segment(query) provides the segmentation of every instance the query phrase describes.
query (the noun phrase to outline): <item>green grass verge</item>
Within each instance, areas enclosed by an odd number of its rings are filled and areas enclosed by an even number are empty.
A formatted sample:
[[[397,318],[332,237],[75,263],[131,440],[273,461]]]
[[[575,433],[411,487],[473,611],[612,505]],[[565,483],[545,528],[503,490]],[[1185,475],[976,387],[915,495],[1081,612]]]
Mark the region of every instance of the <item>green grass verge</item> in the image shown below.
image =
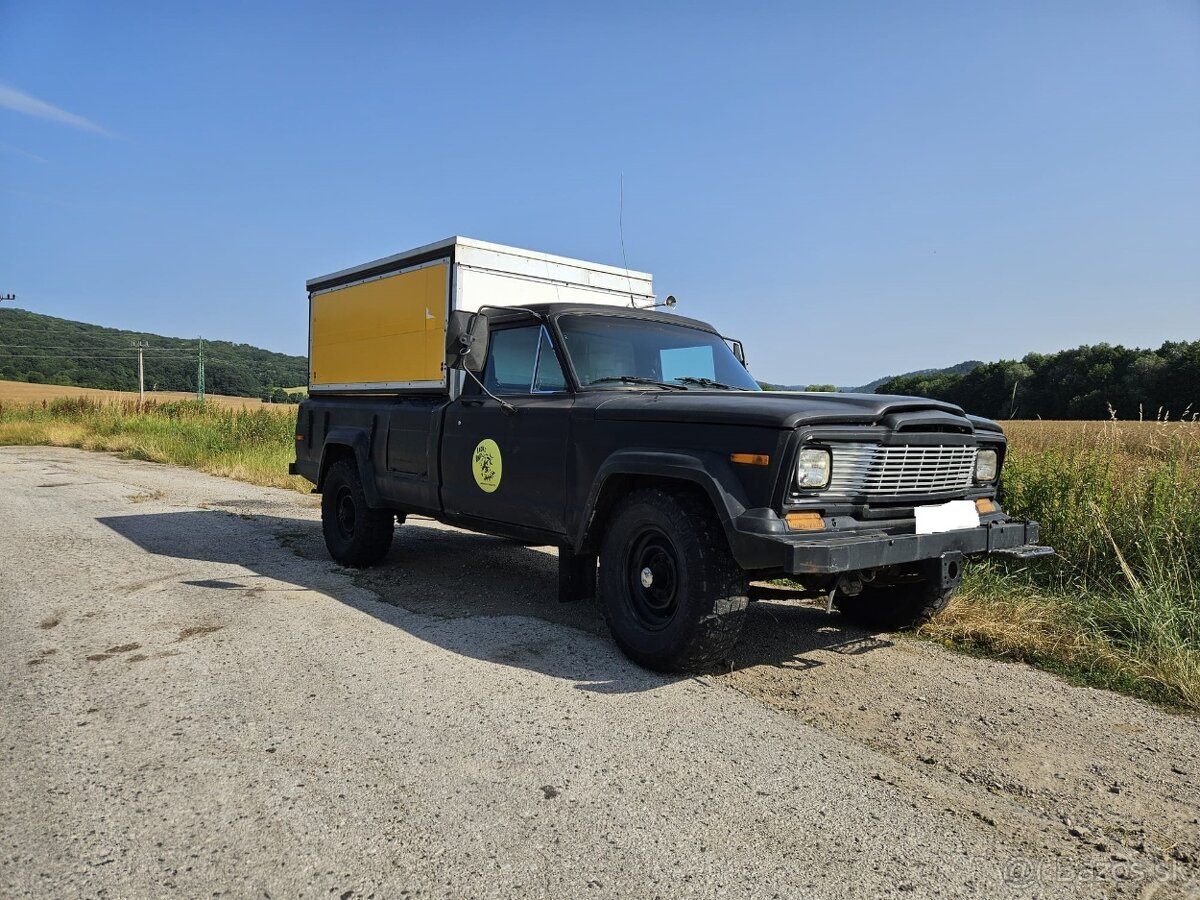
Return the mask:
[[[1194,423],[1111,423],[1101,426],[1063,428],[1064,423],[1047,423],[1039,434],[1036,423],[1022,423],[1017,432],[1031,431],[1025,446],[1017,440],[1006,464],[1001,499],[1008,514],[1040,521],[1043,541],[1058,550],[1057,558],[1026,565],[976,562],[951,608],[922,632],[951,644],[1027,661],[1091,685],[1119,690],[1178,706],[1200,710],[1200,583],[1195,576],[1200,566],[1200,428]]]
[[[257,484],[308,492],[312,486],[301,478],[287,474],[288,464],[294,460],[295,407],[234,409],[192,401],[147,404],[99,402],[84,398],[61,398],[46,405],[6,405],[0,409],[0,444],[52,445],[116,452],[124,457],[178,465]]]

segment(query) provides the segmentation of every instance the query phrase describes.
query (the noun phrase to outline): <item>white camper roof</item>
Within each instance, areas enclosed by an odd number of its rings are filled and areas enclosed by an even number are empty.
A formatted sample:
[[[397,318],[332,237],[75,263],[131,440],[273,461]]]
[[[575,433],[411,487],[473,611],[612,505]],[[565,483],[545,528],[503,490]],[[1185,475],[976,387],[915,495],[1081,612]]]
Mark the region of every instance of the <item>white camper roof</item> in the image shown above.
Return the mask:
[[[311,294],[408,268],[438,259],[450,258],[459,267],[537,281],[587,287],[595,290],[625,295],[638,307],[653,304],[652,274],[648,273],[458,236],[446,239],[308,280],[307,287]]]

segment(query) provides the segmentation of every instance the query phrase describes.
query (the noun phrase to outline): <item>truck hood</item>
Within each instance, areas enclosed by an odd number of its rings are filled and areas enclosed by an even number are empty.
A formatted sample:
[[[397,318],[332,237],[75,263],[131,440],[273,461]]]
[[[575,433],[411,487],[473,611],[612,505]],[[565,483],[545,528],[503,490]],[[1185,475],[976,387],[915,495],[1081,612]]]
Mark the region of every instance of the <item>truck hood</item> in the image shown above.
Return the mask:
[[[914,397],[868,394],[790,392],[690,391],[613,391],[597,405],[595,414],[598,419],[748,425],[791,429],[803,425],[863,424],[905,425],[955,425],[971,431],[1000,431],[999,425],[989,420],[967,415],[957,406],[946,402]]]

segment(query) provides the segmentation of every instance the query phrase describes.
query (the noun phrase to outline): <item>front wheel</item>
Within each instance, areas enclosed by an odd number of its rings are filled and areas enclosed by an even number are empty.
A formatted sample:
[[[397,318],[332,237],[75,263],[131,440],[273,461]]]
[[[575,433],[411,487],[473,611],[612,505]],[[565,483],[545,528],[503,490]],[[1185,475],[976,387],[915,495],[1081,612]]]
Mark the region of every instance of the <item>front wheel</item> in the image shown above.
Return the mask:
[[[349,567],[366,567],[379,563],[387,553],[393,540],[395,516],[392,512],[368,507],[356,460],[345,457],[333,464],[325,478],[322,499],[322,523],[325,540],[329,553],[338,562]]]
[[[748,602],[748,581],[733,559],[724,534],[709,504],[693,494],[642,488],[621,501],[609,521],[600,556],[600,590],[605,619],[616,643],[629,658],[647,668],[667,672],[701,672],[727,657],[740,635]]]

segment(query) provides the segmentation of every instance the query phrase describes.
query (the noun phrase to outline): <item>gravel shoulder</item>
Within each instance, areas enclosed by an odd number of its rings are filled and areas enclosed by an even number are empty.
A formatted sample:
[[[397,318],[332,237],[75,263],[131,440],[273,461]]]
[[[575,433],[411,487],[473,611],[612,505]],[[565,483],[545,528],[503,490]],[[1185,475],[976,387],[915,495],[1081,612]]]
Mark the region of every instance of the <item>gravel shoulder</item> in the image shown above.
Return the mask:
[[[556,603],[554,554],[414,519],[401,529],[384,567],[361,574],[331,564],[322,547],[315,498],[79,450],[0,447],[0,659],[0,894],[7,896],[208,896],[975,897],[1200,897],[1200,723],[1135,700],[1071,685],[1032,669],[956,655],[929,644],[859,631],[799,603],[757,603],[730,672],[698,678],[664,678],[633,667],[611,646],[594,606]]]

